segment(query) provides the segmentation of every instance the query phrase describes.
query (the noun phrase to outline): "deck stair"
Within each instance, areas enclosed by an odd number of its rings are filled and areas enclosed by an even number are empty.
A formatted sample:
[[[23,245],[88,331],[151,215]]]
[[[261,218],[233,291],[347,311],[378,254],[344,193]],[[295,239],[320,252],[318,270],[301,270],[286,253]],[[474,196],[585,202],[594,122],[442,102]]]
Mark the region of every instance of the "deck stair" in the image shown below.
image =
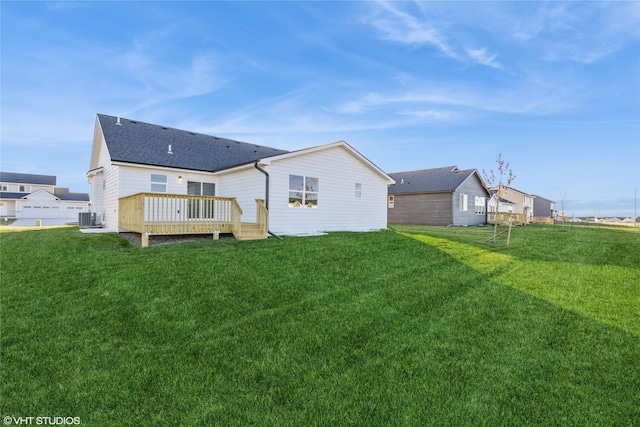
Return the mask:
[[[238,235],[234,235],[237,240],[252,240],[267,239],[268,235],[263,230],[260,224],[254,223],[241,223],[241,231]]]

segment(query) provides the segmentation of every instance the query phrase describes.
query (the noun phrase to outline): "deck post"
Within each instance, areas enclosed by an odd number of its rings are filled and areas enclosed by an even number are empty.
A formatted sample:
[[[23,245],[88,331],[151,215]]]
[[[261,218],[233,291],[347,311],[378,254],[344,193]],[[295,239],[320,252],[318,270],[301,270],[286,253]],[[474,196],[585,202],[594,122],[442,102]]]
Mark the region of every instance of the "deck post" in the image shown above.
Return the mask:
[[[148,232],[144,232],[142,233],[141,234],[141,247],[145,248],[149,246],[149,234]]]

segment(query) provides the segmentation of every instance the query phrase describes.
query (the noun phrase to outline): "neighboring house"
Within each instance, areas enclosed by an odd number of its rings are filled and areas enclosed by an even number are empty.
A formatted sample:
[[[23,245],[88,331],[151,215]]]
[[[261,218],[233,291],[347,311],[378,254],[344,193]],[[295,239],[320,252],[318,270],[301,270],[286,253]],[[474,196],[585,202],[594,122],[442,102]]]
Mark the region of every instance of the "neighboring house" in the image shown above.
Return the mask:
[[[51,218],[68,219],[77,221],[79,212],[89,212],[89,195],[85,193],[71,193],[68,188],[62,188],[56,187],[57,176],[4,172],[0,172],[0,218],[25,218],[40,219]]]
[[[499,204],[499,212],[514,213],[516,204],[502,197]],[[495,190],[490,190],[491,197],[489,198],[487,206],[488,206],[488,212],[496,212],[497,203],[496,202],[497,199]]]
[[[267,228],[273,234],[308,234],[330,231],[368,231],[386,228],[386,207],[387,187],[394,182],[387,174],[344,141],[293,151],[289,151],[191,132],[98,113],[96,120],[89,174],[94,212],[105,227],[124,230],[136,221],[126,216],[135,214],[135,205],[124,204],[125,197],[140,193],[151,193],[154,200],[169,200],[170,208],[163,207],[162,215],[174,215],[161,221],[194,225],[198,220],[219,218],[230,214],[227,207],[221,208],[223,202],[238,206],[234,212],[241,212],[243,223],[252,222],[268,209]],[[179,233],[174,229],[150,228],[145,225],[148,234]],[[149,206],[145,205],[145,224],[155,213]],[[168,199],[169,194],[186,196]],[[219,213],[213,209],[225,209],[225,213]],[[145,203],[150,203],[151,197],[146,196]]]
[[[525,223],[530,223],[534,215],[534,202],[535,196],[522,192],[511,187],[504,187],[502,194],[502,199],[509,202],[507,205],[507,211],[503,205],[504,202],[501,199],[499,212],[509,212],[524,215],[524,219]],[[496,212],[496,198],[495,193],[498,189],[498,186],[490,188],[493,195],[489,203],[489,212]]]
[[[537,195],[534,195],[533,206],[533,212],[535,213],[535,217],[555,218],[557,212],[556,207],[555,201],[553,201]]]
[[[394,173],[389,174],[395,180],[395,184],[389,187],[388,204],[388,222],[399,224],[444,225],[453,225],[460,226],[486,224],[486,205],[489,194],[482,184],[482,180],[476,169],[461,170],[456,166],[449,166],[440,168]]]

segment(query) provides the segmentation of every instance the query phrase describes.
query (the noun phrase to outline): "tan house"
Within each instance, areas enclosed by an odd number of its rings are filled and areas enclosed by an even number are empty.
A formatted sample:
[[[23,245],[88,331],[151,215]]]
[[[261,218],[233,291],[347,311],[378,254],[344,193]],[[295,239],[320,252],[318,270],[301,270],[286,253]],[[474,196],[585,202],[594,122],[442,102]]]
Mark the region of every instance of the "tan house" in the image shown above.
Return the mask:
[[[534,215],[534,200],[536,196],[520,191],[511,187],[503,187],[499,209],[497,209],[497,197],[496,195],[499,188],[500,187],[496,186],[490,189],[490,191],[493,195],[489,201],[488,206],[489,212],[509,212],[515,214],[522,215],[522,223],[526,224],[531,222]]]

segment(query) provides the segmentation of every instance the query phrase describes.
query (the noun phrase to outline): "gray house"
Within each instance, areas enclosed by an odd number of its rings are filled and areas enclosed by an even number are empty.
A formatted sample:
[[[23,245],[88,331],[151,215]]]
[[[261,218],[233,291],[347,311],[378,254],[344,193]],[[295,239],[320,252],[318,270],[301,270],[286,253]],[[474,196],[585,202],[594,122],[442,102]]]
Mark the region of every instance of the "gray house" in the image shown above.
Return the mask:
[[[388,224],[448,225],[464,226],[485,224],[487,201],[490,195],[486,188],[482,184],[482,180],[476,169],[461,170],[456,166],[449,166],[440,168],[394,173],[389,174],[397,182],[389,187],[388,204]]]
[[[534,217],[554,218],[557,211],[555,201],[553,201],[537,195],[536,194],[533,203],[533,207]]]

